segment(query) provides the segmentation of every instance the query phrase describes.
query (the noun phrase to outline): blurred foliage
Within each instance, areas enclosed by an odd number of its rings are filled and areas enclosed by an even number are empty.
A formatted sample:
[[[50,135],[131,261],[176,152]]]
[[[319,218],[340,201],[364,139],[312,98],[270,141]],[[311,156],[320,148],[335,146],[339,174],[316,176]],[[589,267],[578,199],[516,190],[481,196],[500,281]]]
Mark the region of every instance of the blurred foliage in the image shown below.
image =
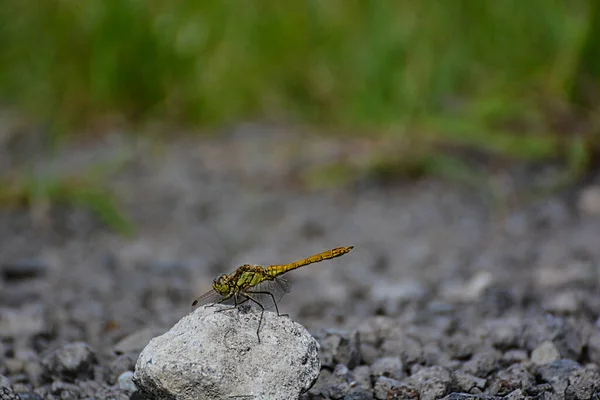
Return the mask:
[[[123,122],[143,123],[157,122],[201,128],[247,120],[278,119],[329,128],[408,138],[415,143],[460,145],[527,159],[562,156],[574,170],[591,157],[587,149],[596,147],[600,122],[595,116],[598,102],[584,103],[587,114],[574,112],[574,105],[599,80],[599,0],[458,0],[450,1],[426,0],[308,0],[302,1],[180,0],[168,2],[153,0],[6,0],[0,3],[0,99],[40,121],[50,123],[59,133]],[[447,161],[434,162],[426,151],[416,164],[428,170]],[[333,175],[346,174],[341,168]]]
[[[28,210],[36,220],[50,220],[50,207],[57,206],[76,207],[87,210],[91,213],[109,228],[123,235],[130,235],[134,233],[134,225],[121,211],[119,203],[108,186],[107,181],[127,160],[122,157],[103,163],[95,163],[88,167],[66,176],[48,173],[44,174],[29,171],[14,175],[9,178],[0,176],[0,207],[8,209]]]

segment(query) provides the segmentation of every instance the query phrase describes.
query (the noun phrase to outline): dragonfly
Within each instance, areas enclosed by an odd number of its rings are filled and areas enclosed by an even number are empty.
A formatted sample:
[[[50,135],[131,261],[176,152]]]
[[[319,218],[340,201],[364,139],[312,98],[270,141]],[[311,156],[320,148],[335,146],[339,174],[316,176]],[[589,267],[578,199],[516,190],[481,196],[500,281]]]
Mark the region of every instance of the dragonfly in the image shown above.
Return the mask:
[[[204,305],[212,306],[229,301],[233,301],[233,306],[216,310],[220,312],[234,309],[247,302],[254,303],[262,309],[257,330],[258,341],[260,344],[260,330],[262,323],[264,311],[274,306],[278,316],[287,316],[287,314],[280,314],[277,303],[285,293],[289,292],[290,288],[289,283],[281,276],[292,270],[311,264],[343,256],[351,251],[354,246],[346,246],[328,250],[288,264],[266,266],[246,264],[239,267],[233,272],[229,274],[224,274],[213,280],[212,289],[195,299],[191,306],[195,308]]]

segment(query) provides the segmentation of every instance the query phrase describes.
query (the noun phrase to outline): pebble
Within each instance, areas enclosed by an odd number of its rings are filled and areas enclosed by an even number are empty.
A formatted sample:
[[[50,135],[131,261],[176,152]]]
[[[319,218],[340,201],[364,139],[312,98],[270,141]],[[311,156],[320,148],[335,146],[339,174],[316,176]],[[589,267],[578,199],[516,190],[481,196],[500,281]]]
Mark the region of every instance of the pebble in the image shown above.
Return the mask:
[[[566,390],[566,395],[568,398],[581,399],[592,399],[595,394],[600,390],[600,373],[595,370],[587,368],[583,368],[581,369],[576,369],[570,373],[568,381],[569,385]]]
[[[596,185],[592,185],[582,190],[579,195],[578,202],[578,206],[581,212],[585,213],[589,216],[596,216],[600,215],[600,186]]]
[[[596,326],[591,333],[588,339],[587,346],[587,353],[590,360],[596,364],[600,366],[600,327]]]
[[[385,400],[390,398],[390,393],[394,390],[404,386],[400,381],[382,376],[376,379],[374,386],[374,395],[375,399],[381,400]]]
[[[478,337],[479,341],[483,342],[500,350],[504,350],[516,347],[518,343],[518,338],[521,331],[521,323],[519,319],[514,317],[512,318],[507,318],[495,319],[483,322],[481,326],[476,329],[476,334]]]
[[[5,281],[10,282],[35,278],[44,276],[48,269],[48,264],[40,260],[34,259],[22,259],[20,260],[16,260],[2,264],[0,271],[2,277]]]
[[[531,359],[534,364],[539,365],[545,365],[560,359],[560,354],[558,350],[554,344],[550,341],[546,341],[541,344],[532,352]]]
[[[68,344],[52,351],[42,359],[42,364],[47,375],[55,379],[65,379],[69,380],[80,379],[91,379],[93,376],[93,367],[95,360],[95,355],[91,348],[87,343],[79,342]]]
[[[569,379],[572,373],[577,370],[583,367],[575,361],[567,359],[562,359],[551,363],[538,367],[537,371],[543,382],[547,382],[552,386],[552,390],[556,393],[564,393],[569,384]]]
[[[437,366],[427,367],[420,370],[406,379],[405,382],[419,391],[421,400],[431,400],[438,399],[446,395],[452,382],[451,374],[447,369]]]
[[[115,384],[121,374],[127,371],[133,371],[135,367],[135,359],[129,354],[121,354],[123,355],[118,355],[115,359],[111,361],[108,367],[108,374],[107,379],[110,384]]]
[[[21,400],[19,396],[12,391],[9,387],[0,387],[0,400]]]
[[[393,379],[400,380],[406,376],[403,369],[403,364],[399,356],[391,356],[389,357],[385,357],[379,358],[372,363],[371,368],[371,374],[374,380],[380,376],[384,376]]]
[[[9,378],[3,375],[0,375],[0,387],[4,387],[11,388],[11,384]]]
[[[350,332],[343,330],[327,329],[318,332],[315,336],[320,345],[319,355],[322,366],[332,368],[338,364],[346,364],[349,368],[353,368],[359,364],[361,359],[358,336],[358,332]]]
[[[40,334],[45,332],[47,328],[46,318],[43,307],[36,305],[32,305],[16,309],[0,308],[0,338],[18,338],[29,337]]]
[[[475,389],[481,391],[485,388],[486,384],[486,380],[460,371],[456,371],[453,375],[454,377],[454,381],[457,386],[458,390],[462,392],[472,393],[472,390]]]
[[[121,374],[118,378],[118,385],[119,389],[126,391],[131,393],[136,391],[138,389],[133,381],[134,373],[133,371],[126,371]]]
[[[466,373],[480,377],[485,377],[498,368],[502,355],[498,350],[492,349],[484,349],[474,354],[473,357],[462,365],[461,370]]]

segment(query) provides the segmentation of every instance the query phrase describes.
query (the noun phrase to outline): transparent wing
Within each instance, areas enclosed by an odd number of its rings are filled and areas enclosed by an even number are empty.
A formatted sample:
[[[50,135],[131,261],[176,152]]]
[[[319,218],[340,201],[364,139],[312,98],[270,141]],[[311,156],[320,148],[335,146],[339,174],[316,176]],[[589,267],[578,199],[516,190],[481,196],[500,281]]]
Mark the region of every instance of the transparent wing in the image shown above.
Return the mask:
[[[197,298],[196,298],[192,304],[192,309],[195,309],[201,306],[215,303],[221,300],[223,297],[217,293],[217,292],[212,289]]]
[[[282,277],[277,277],[273,280],[266,280],[253,287],[246,290],[247,294],[262,305],[266,309],[270,309],[276,307],[274,302],[279,302],[284,295],[290,291],[290,283]],[[252,301],[247,303],[253,303]]]

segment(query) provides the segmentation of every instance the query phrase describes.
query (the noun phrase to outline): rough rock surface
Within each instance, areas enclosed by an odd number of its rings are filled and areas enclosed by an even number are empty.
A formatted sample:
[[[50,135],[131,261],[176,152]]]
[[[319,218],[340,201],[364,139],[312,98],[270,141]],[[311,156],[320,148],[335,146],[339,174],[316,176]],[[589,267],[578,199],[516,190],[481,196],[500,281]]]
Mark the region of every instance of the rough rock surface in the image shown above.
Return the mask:
[[[134,380],[139,389],[154,396],[183,400],[192,399],[197,400],[231,398],[245,395],[249,398],[281,400],[295,399],[314,384],[319,374],[320,364],[318,353],[319,344],[303,327],[284,316],[279,316],[271,312],[265,312],[260,333],[260,345],[256,333],[260,312],[241,308],[219,312],[214,311],[229,308],[221,305],[213,307],[201,307],[184,317],[166,333],[151,340],[141,353],[136,365]]]

